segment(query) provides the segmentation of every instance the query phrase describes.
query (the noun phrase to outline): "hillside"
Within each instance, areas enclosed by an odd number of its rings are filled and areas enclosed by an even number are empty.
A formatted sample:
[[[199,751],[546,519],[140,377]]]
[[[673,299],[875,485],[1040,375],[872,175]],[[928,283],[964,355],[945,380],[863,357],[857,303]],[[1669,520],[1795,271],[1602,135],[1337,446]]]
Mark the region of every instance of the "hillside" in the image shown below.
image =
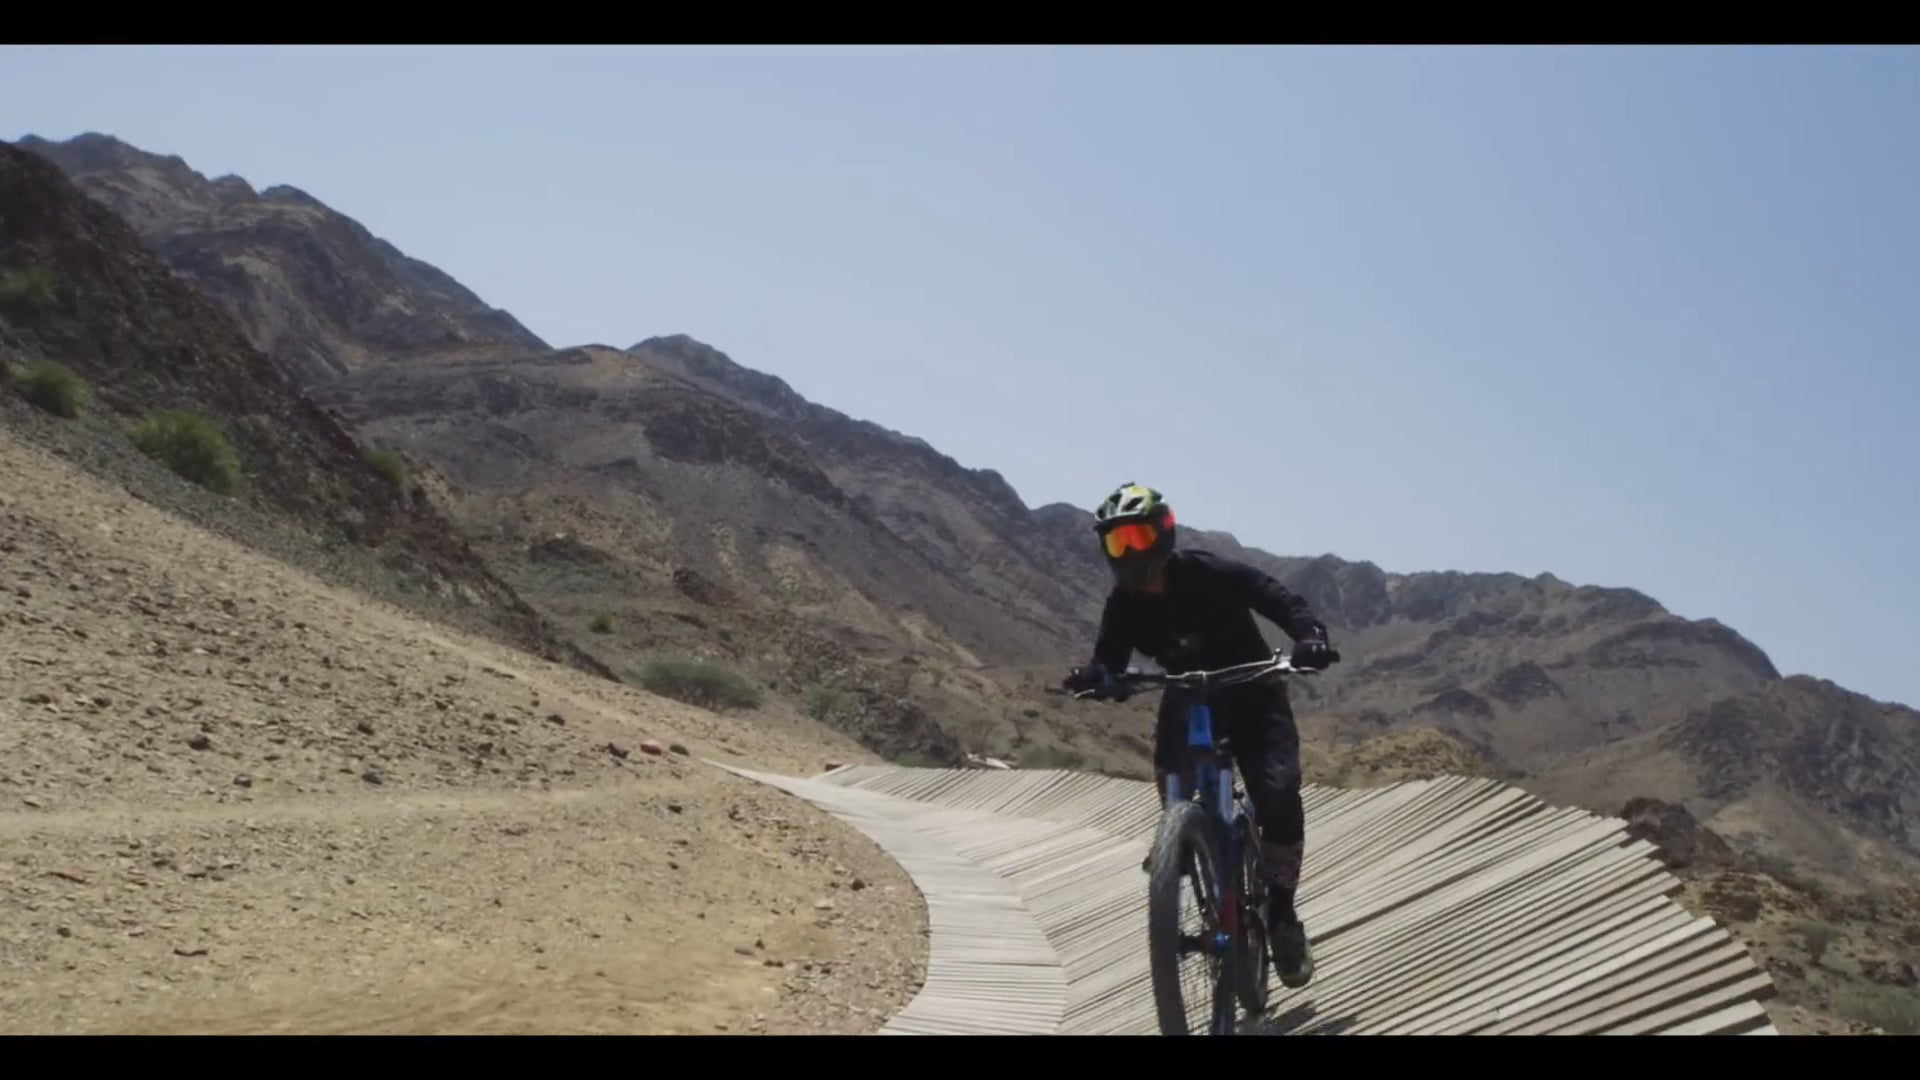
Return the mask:
[[[143,497],[339,581],[350,581],[548,657],[564,657],[593,671],[597,665],[548,629],[538,615],[482,563],[424,498],[379,470],[353,438],[248,342],[227,314],[171,273],[120,217],[82,194],[49,162],[10,146],[0,148],[0,365],[11,375],[51,359],[85,385],[89,401],[70,419],[27,406],[9,385],[0,419],[26,436],[126,484]],[[209,420],[233,446],[236,492],[224,495],[182,480],[136,449],[128,429],[167,410],[185,410]]]
[[[838,487],[851,494],[854,503],[943,569],[951,568],[965,585],[991,600],[997,609],[1046,636],[1039,644],[1015,639],[1012,662],[1084,639],[1097,625],[1099,593],[1106,588],[1105,573],[1085,532],[1069,536],[1043,536],[1035,517],[1000,474],[991,470],[966,468],[922,441],[804,400],[780,379],[742,367],[718,350],[683,335],[648,339],[627,350],[629,355],[767,419],[770,426],[800,445]]]
[[[739,724],[432,623],[319,580],[151,505],[16,436],[0,426],[0,676],[0,996],[0,1031],[11,1033],[864,1033],[908,999],[925,969],[924,910],[904,872],[862,836],[776,793],[695,762],[703,756],[807,773],[829,758],[867,759],[844,739],[796,716]]]
[[[1085,652],[1104,584],[1084,507],[1025,507],[998,473],[965,467],[918,440],[804,400],[783,382],[682,335],[650,337],[631,347],[546,348],[505,316],[312,200],[274,199],[97,135],[62,143],[22,143],[61,164],[89,194],[138,224],[146,243],[240,319],[252,341],[369,444],[403,448],[426,496],[498,575],[595,660],[624,675],[663,655],[700,655],[736,668],[776,695],[891,757],[953,761],[965,750],[1141,774],[1152,705],[1084,706],[1045,692]],[[1435,769],[1501,774],[1545,795],[1614,814],[1635,797],[1686,806],[1725,834],[1745,870],[1786,889],[1844,886],[1875,898],[1915,881],[1910,717],[1830,685],[1783,679],[1761,650],[1718,621],[1681,619],[1634,589],[1571,585],[1549,575],[1398,573],[1332,556],[1278,557],[1183,521],[1184,542],[1251,560],[1305,595],[1332,627],[1348,662],[1294,691],[1314,779],[1364,782]],[[1767,946],[1783,964],[1804,961],[1791,942]],[[346,316],[367,311],[407,312],[406,320]]]
[[[441,499],[479,549],[520,589],[615,668],[658,654],[693,655],[757,669],[754,675],[798,700],[822,693],[845,695],[845,724],[884,751],[952,761],[959,752],[952,738],[926,717],[918,663],[954,669],[1023,657],[1048,645],[1047,628],[1008,619],[1004,609],[892,532],[823,473],[802,447],[752,414],[608,349],[586,348],[521,359],[449,359],[417,367],[393,365],[357,373],[318,391],[370,438],[432,464],[444,483]],[[589,636],[592,619],[611,616],[609,632]]]

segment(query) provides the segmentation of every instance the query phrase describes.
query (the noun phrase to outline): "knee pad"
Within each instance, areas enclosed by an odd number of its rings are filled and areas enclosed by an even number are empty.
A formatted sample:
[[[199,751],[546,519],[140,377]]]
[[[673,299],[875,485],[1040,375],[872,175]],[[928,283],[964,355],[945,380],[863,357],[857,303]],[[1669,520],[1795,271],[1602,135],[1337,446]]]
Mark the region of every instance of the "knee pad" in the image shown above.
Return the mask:
[[[1289,889],[1297,887],[1300,877],[1303,858],[1303,843],[1283,844],[1271,842],[1262,842],[1261,850],[1265,871],[1272,884]]]
[[[1266,784],[1272,791],[1284,798],[1298,798],[1301,791],[1303,777],[1297,758],[1285,762],[1277,761],[1268,762],[1264,770]]]

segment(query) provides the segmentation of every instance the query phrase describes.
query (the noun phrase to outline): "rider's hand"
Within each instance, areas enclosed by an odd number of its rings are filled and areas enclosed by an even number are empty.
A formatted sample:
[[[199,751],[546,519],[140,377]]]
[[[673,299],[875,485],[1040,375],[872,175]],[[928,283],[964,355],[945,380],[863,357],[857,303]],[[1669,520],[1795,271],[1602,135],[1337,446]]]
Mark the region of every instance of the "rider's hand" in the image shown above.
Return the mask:
[[[1296,667],[1323,670],[1339,659],[1339,654],[1333,650],[1327,641],[1316,638],[1307,638],[1296,642],[1292,648],[1291,663]]]
[[[1065,688],[1076,693],[1084,693],[1096,697],[1104,697],[1119,701],[1125,700],[1128,695],[1125,691],[1117,688],[1115,678],[1102,664],[1096,664],[1074,668],[1063,682]]]
[[[1095,690],[1109,685],[1112,680],[1102,665],[1095,664],[1089,666],[1073,668],[1061,685],[1066,689],[1075,693]]]

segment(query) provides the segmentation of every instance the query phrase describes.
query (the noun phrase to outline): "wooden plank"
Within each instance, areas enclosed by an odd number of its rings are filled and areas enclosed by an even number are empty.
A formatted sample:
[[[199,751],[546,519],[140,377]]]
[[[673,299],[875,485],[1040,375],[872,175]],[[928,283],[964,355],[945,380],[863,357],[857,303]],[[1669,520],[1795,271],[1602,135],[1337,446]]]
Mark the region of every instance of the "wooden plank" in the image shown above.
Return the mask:
[[[1770,983],[1768,976],[1736,961],[1729,961],[1716,968],[1693,977],[1660,998],[1676,1002],[1651,1014],[1636,1015],[1634,1019],[1611,1027],[1595,1027],[1599,1033],[1629,1035],[1648,1034],[1744,999],[1752,1001],[1752,996],[1764,992]],[[1751,972],[1742,976],[1741,971]]]
[[[1706,988],[1749,968],[1741,964],[1740,952],[1731,944],[1706,935],[1640,962],[1623,971],[1591,984],[1584,993],[1572,995],[1536,1020],[1512,1027],[1505,1033],[1519,1035],[1596,1032],[1659,1008],[1661,1002]],[[1704,972],[1709,982],[1688,986]]]
[[[1695,1018],[1667,1029],[1666,1034],[1685,1035],[1778,1034],[1769,1022],[1765,1008],[1756,1000],[1742,1000],[1731,1006]]]
[[[1523,993],[1542,966],[1591,964],[1631,936],[1635,927],[1654,913],[1638,903],[1647,897],[1627,892],[1618,907],[1587,912],[1585,926],[1575,920],[1567,903],[1552,911],[1539,907],[1515,907],[1496,925],[1466,920],[1445,937],[1421,944],[1434,957],[1424,963],[1408,962],[1397,970],[1403,997],[1396,1008],[1379,1007],[1393,1019],[1377,1028],[1383,1033],[1418,1030],[1446,1033],[1464,1021],[1464,1013],[1491,1015],[1503,1002]],[[1375,1000],[1384,1002],[1387,986],[1374,989]],[[1565,900],[1576,904],[1584,897],[1570,892]],[[1423,1004],[1413,999],[1416,994],[1427,995]]]

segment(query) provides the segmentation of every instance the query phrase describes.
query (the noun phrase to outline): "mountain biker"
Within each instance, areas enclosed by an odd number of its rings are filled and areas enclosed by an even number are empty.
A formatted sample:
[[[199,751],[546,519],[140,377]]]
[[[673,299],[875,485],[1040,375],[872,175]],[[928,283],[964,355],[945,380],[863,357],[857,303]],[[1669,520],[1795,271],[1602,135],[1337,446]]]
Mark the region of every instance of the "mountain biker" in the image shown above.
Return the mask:
[[[1111,673],[1124,670],[1136,649],[1173,674],[1258,662],[1273,655],[1253,618],[1256,611],[1283,629],[1293,641],[1292,663],[1321,670],[1335,660],[1326,629],[1303,599],[1254,566],[1209,552],[1187,549],[1176,551],[1174,513],[1158,491],[1129,482],[1111,493],[1095,512],[1095,525],[1116,584],[1107,598],[1091,664],[1073,670],[1065,684],[1072,690],[1105,690],[1122,700]],[[1275,680],[1224,688],[1211,702],[1217,731],[1228,736],[1256,816],[1269,896],[1265,918],[1276,968],[1288,988],[1306,986],[1315,969],[1310,944],[1294,907],[1305,841],[1298,733],[1285,688]],[[1161,696],[1154,750],[1156,783],[1164,801],[1166,775],[1178,765],[1185,738],[1184,711],[1174,694]]]

